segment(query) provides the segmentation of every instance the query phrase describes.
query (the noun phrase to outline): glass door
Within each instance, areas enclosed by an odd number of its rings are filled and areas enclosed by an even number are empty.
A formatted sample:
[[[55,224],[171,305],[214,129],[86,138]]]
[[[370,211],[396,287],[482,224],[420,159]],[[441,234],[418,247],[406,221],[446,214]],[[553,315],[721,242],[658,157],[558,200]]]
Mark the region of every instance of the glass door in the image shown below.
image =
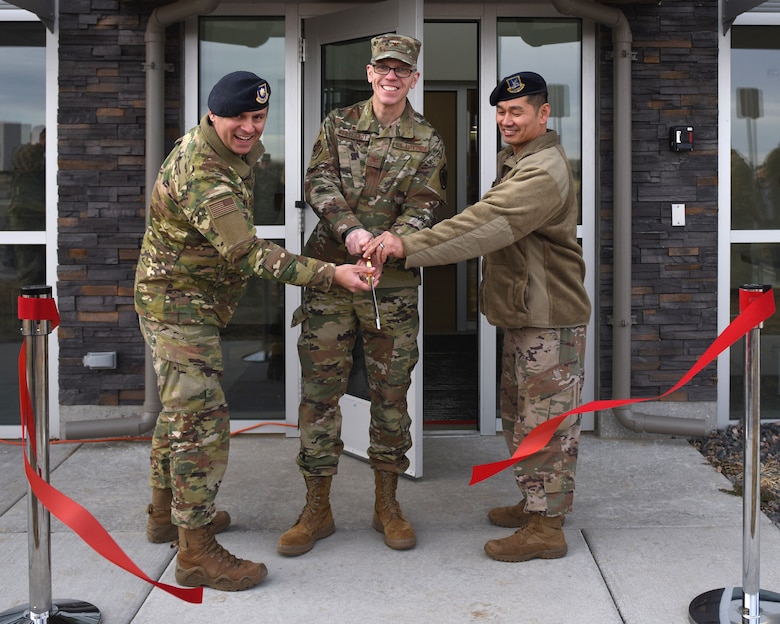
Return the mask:
[[[777,16],[761,15],[762,25],[733,26],[731,30],[731,179],[729,319],[733,319],[739,312],[738,294],[740,286],[747,284],[770,285],[777,296],[780,283],[780,111],[776,105],[780,100],[780,28]],[[780,316],[775,315],[764,323],[761,335],[761,369],[760,392],[761,418],[774,420],[780,417]],[[729,352],[729,398],[728,420],[739,420],[744,413],[744,343],[740,340]]]
[[[373,36],[387,32],[400,32],[422,39],[415,22],[404,23],[403,15],[415,15],[414,3],[393,0],[305,20],[304,116],[303,158],[306,165],[323,117],[333,108],[345,106],[365,99],[372,94],[366,75],[366,66],[370,60],[370,40]],[[342,417],[342,437],[346,453],[364,458],[369,445],[368,432],[370,404],[362,349],[358,340],[355,348],[353,365],[346,394],[340,402]],[[420,395],[421,371],[424,361],[422,356],[412,375],[412,385],[408,394],[408,407],[412,422],[413,447],[408,454],[410,465],[407,474],[414,477],[422,477],[422,415]],[[307,207],[304,211],[305,224],[304,241],[308,238],[316,222],[316,215]],[[410,92],[410,100],[415,109],[420,110],[420,104],[413,99],[422,88],[422,79],[416,89]]]
[[[297,236],[297,223],[288,224],[285,215],[285,97],[286,93],[285,58],[285,17],[207,16],[199,19],[198,54],[199,116],[206,113],[208,94],[217,80],[231,71],[249,70],[266,79],[272,92],[267,123],[261,139],[267,151],[255,166],[255,187],[254,222],[259,236],[286,247]],[[290,325],[285,303],[285,284],[252,278],[231,322],[222,333],[224,366],[223,385],[230,408],[232,431],[263,425],[262,433],[282,430],[271,425],[286,423],[288,412],[295,413],[297,406],[287,404],[286,328]]]
[[[547,127],[557,132],[569,160],[578,194],[580,212],[578,224],[578,236],[586,263],[586,287],[593,302],[595,293],[596,258],[594,190],[591,185],[596,176],[592,168],[594,158],[588,156],[594,149],[593,145],[584,145],[583,123],[593,118],[592,103],[583,99],[583,82],[592,80],[592,66],[586,69],[584,60],[587,53],[583,44],[583,24],[581,20],[556,17],[500,17],[497,23],[497,51],[498,65],[494,84],[502,77],[518,71],[534,71],[543,76],[548,86],[548,98],[552,112]],[[588,329],[586,357],[586,385],[583,391],[583,403],[592,400],[595,383],[594,345],[596,341],[595,320],[596,314],[592,314]],[[593,430],[595,420],[593,412],[582,416],[582,430]],[[496,337],[496,354],[502,354],[503,332],[498,330]],[[500,385],[500,364],[497,368],[496,388]],[[496,401],[496,415],[499,409]]]
[[[34,15],[25,11],[7,10],[0,12],[11,17],[0,23],[0,54],[3,60],[0,70],[0,194],[0,309],[0,351],[1,357],[0,394],[3,398],[0,414],[0,429],[6,437],[18,437],[20,427],[17,362],[22,341],[16,305],[21,286],[47,284],[54,286],[55,276],[46,273],[46,244],[47,198],[46,109],[46,29]],[[54,391],[51,398],[57,404],[57,395]],[[56,332],[52,339],[56,344]]]
[[[478,433],[480,388],[479,387],[478,284],[479,258],[460,263],[423,269],[423,401],[424,429],[427,434],[460,431]],[[424,101],[425,118],[438,130],[444,140],[448,165],[447,203],[436,217],[441,220],[454,216],[479,199],[478,117],[479,113],[479,22],[475,20],[451,21],[427,19],[424,26],[425,76]]]

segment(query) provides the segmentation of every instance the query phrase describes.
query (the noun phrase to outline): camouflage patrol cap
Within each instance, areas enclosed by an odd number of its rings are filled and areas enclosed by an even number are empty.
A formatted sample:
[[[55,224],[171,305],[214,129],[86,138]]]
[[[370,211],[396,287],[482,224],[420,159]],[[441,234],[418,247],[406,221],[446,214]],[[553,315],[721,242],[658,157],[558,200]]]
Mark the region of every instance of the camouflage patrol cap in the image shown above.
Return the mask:
[[[271,90],[267,82],[253,73],[246,71],[235,71],[224,76],[213,86],[208,98],[208,108],[214,114],[223,117],[233,117],[245,112],[260,111],[268,106]]]
[[[417,66],[416,65],[421,45],[420,41],[412,37],[390,33],[374,37],[371,41],[371,48],[372,52],[371,63],[384,59],[391,58],[399,60],[413,67]]]
[[[495,106],[498,102],[541,93],[547,93],[547,84],[542,76],[533,72],[517,72],[502,79],[494,89],[491,94],[489,100],[491,106]]]

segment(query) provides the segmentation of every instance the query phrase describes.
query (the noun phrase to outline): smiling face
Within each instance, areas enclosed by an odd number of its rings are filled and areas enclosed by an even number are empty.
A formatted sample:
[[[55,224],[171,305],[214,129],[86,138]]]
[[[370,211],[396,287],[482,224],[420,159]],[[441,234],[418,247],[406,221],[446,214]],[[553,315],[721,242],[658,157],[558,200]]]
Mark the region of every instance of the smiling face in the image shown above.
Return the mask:
[[[420,76],[419,71],[414,71],[407,78],[400,78],[392,71],[383,75],[375,71],[373,65],[369,64],[367,68],[367,74],[368,82],[371,83],[374,94],[374,102],[375,112],[379,113],[378,108],[390,110],[397,110],[399,117],[404,108],[408,93],[416,84]],[[396,67],[409,68],[410,66],[397,59],[387,58],[375,61],[379,64],[395,69]]]
[[[233,152],[239,155],[246,155],[255,145],[262,135],[268,114],[268,106],[267,108],[257,111],[245,112],[232,117],[222,117],[209,111],[209,118],[213,125],[217,134],[225,146]]]
[[[536,107],[529,96],[525,96],[509,100],[498,102],[496,106],[496,121],[500,132],[504,141],[513,147],[515,154],[526,144],[546,132],[546,126],[550,111],[550,106],[547,102]]]

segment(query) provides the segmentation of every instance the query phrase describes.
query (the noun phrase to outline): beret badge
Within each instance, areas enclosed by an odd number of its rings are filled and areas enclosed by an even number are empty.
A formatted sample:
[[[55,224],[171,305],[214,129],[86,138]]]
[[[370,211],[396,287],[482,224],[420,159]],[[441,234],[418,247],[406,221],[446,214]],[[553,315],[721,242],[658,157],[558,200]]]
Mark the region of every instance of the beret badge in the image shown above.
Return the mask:
[[[263,82],[257,88],[256,100],[258,104],[263,105],[267,104],[270,94],[267,83]]]
[[[515,75],[506,79],[506,88],[508,92],[513,94],[522,92],[525,87],[525,83],[523,83],[519,75]]]

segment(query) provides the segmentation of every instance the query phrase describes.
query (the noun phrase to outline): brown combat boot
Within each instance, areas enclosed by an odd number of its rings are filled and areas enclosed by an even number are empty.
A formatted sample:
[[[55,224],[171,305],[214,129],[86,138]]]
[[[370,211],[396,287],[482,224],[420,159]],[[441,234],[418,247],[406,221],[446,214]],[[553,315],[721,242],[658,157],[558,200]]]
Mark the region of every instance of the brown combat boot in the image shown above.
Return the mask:
[[[567,546],[562,528],[562,516],[546,517],[533,512],[527,525],[517,530],[514,534],[502,539],[488,541],[484,547],[485,552],[492,558],[498,561],[509,562],[516,562],[527,561],[535,558],[550,559],[559,558],[565,556],[567,552]]]
[[[163,543],[175,541],[178,536],[178,527],[172,523],[171,518],[172,491],[170,489],[152,488],[152,502],[147,508],[148,519],[146,529],[146,535],[149,542],[156,543]],[[217,511],[211,523],[215,534],[220,533],[228,528],[231,523],[231,516],[225,511]]]
[[[263,564],[237,558],[219,544],[214,537],[213,524],[195,529],[188,529],[178,526],[179,548],[176,564],[175,577],[178,584],[188,587],[206,586],[221,591],[238,591],[247,589],[260,583],[267,576],[267,567]]]
[[[399,550],[410,549],[416,545],[416,537],[415,532],[411,524],[405,517],[396,498],[396,494],[398,479],[398,474],[379,470],[375,470],[375,496],[376,500],[373,518],[373,528],[377,531],[384,534],[384,540],[386,545],[393,549]]]
[[[332,476],[305,476],[307,492],[305,505],[295,524],[279,538],[277,550],[280,555],[295,556],[303,554],[311,550],[316,541],[332,535],[335,531],[335,525],[329,500]]]
[[[497,507],[488,511],[488,518],[491,523],[497,526],[508,528],[521,528],[527,525],[533,513],[525,512],[525,500],[522,500],[515,505],[502,507]],[[562,520],[562,526],[565,522],[565,516],[561,516]]]

